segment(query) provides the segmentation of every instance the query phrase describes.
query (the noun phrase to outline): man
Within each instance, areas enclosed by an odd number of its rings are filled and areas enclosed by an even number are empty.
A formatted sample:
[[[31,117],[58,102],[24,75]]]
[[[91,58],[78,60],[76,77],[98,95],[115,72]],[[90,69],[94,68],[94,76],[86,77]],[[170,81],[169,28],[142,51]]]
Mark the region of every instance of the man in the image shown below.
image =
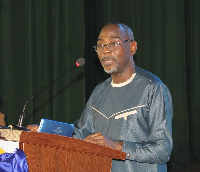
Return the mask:
[[[95,49],[98,55],[100,61],[104,69],[112,77],[97,86],[94,90],[80,119],[75,124],[75,129],[73,137],[113,148],[122,151],[126,153],[126,161],[113,160],[112,165],[112,171],[127,172],[125,171],[146,172],[166,172],[167,170],[166,162],[169,160],[172,148],[172,129],[171,125],[172,121],[172,102],[170,93],[168,89],[158,77],[136,66],[134,62],[133,56],[136,52],[137,48],[137,43],[134,39],[133,33],[129,27],[122,23],[109,23],[104,26],[99,35]]]

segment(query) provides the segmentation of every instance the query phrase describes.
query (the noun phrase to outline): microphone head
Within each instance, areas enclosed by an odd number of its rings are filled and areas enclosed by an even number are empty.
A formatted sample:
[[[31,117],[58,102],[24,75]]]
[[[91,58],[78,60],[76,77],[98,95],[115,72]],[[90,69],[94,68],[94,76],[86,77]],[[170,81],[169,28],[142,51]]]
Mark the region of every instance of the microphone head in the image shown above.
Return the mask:
[[[77,67],[82,66],[85,64],[85,59],[84,58],[80,58],[76,61],[76,65]]]

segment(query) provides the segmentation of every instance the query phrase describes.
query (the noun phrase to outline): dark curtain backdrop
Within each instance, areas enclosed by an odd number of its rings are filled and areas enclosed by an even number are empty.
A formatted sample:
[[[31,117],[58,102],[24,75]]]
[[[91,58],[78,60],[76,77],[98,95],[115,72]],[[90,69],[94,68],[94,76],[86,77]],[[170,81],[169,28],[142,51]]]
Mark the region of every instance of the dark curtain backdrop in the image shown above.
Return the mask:
[[[32,123],[39,123],[41,118],[47,118],[70,123],[78,119],[94,87],[108,77],[104,72],[98,61],[97,56],[92,46],[96,44],[97,37],[102,26],[109,21],[120,21],[130,26],[134,33],[135,39],[138,43],[138,50],[134,58],[138,66],[150,71],[160,77],[169,88],[173,98],[174,113],[173,122],[173,131],[174,147],[169,165],[173,168],[183,167],[188,164],[191,156],[200,157],[200,99],[200,91],[198,87],[200,83],[200,63],[199,59],[200,53],[200,33],[199,13],[200,5],[200,0],[165,0],[167,1],[153,0],[147,1],[141,0],[37,0],[0,0],[0,48],[1,52],[0,61],[0,95],[3,99],[4,103],[2,111],[7,114],[7,124],[16,124],[24,104],[26,100],[59,75],[73,65],[77,58],[85,56],[86,62],[86,66],[75,70],[56,83],[39,96],[28,105],[26,111],[25,125]]]
[[[6,124],[17,124],[23,108],[24,104],[30,97],[38,92],[53,80],[73,66],[74,66],[77,59],[84,56],[85,33],[84,12],[84,5],[82,1],[76,0],[71,1],[53,0],[0,0],[1,23],[0,30],[1,55],[0,60],[0,96],[3,100],[3,105],[2,110],[7,116]],[[75,69],[64,77],[56,82],[53,86],[47,89],[40,95],[28,104],[25,112],[26,114],[24,125],[35,123],[39,124],[41,118],[46,118],[71,123],[78,119],[85,105],[85,80],[84,67],[80,67]]]

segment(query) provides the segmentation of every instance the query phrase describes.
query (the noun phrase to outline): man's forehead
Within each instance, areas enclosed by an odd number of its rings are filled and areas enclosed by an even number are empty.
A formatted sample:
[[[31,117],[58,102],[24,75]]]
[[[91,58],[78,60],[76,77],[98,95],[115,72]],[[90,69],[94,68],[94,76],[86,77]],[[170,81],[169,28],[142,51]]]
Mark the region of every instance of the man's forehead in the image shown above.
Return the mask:
[[[118,39],[123,39],[119,36],[101,36],[103,37],[99,36],[97,40],[98,41],[105,39],[113,40]]]
[[[125,34],[125,32],[117,25],[107,25],[109,26],[105,26],[101,31],[98,37],[98,40],[105,39],[103,38],[112,39],[122,39],[122,38]]]

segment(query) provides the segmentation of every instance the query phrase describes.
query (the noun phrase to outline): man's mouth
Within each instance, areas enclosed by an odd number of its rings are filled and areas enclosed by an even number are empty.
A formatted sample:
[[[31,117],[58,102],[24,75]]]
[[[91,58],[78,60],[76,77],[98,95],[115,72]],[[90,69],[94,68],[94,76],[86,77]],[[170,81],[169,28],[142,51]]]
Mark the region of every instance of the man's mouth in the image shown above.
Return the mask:
[[[115,58],[105,57],[101,60],[103,65],[108,66],[112,65],[113,62],[116,62],[116,59]]]

